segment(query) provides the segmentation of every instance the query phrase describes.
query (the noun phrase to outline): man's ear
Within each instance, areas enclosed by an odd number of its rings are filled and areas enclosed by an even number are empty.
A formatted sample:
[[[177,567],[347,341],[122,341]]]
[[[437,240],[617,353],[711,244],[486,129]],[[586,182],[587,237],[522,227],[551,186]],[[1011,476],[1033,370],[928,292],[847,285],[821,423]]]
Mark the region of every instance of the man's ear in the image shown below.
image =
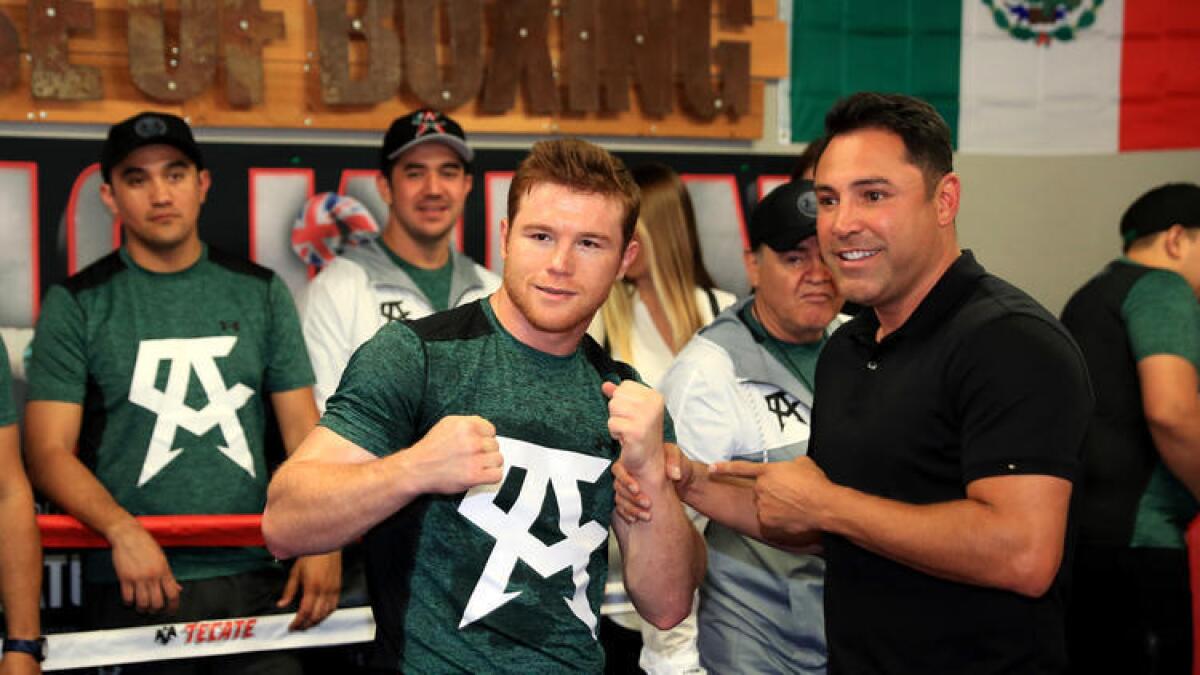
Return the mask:
[[[113,189],[111,183],[101,183],[99,193],[102,201],[115,218],[119,217],[117,206]]]
[[[1174,224],[1163,233],[1163,244],[1166,254],[1171,258],[1176,260],[1182,258],[1186,253],[1188,244],[1192,243],[1186,228],[1179,224]]]
[[[760,263],[760,258],[759,254],[751,250],[747,250],[743,252],[743,261],[745,269],[751,288],[757,288],[759,280],[760,271],[759,267]]]
[[[960,204],[961,190],[961,181],[955,172],[949,172],[939,180],[934,193],[935,204],[937,211],[939,226],[954,226]]]
[[[198,178],[200,197],[200,203],[203,204],[206,200],[208,192],[211,186],[211,174],[208,169],[203,169],[198,172],[197,180]]]
[[[376,188],[381,198],[388,207],[392,205],[393,198],[389,180],[383,173],[376,174]]]
[[[617,277],[618,280],[623,278],[629,267],[636,258],[640,249],[640,245],[636,238],[631,237],[625,248],[622,258],[621,265]]]
[[[507,218],[503,218],[500,223],[500,237],[501,241],[500,250],[501,260],[503,261],[507,259],[508,249],[508,239],[510,228]]]

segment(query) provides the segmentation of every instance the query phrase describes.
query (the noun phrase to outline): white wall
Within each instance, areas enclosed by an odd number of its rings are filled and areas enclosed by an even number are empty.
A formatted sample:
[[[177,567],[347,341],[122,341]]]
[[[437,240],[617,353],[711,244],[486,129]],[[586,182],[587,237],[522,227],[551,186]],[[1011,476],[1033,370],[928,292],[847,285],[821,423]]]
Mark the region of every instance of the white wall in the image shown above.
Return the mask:
[[[1109,260],[1120,254],[1119,219],[1128,205],[1148,189],[1167,182],[1182,181],[1200,183],[1200,151],[1144,152],[1102,156],[1014,158],[963,155],[956,158],[957,168],[963,178],[964,192],[959,221],[960,242],[974,250],[987,268],[1028,291],[1057,315],[1073,291]]]

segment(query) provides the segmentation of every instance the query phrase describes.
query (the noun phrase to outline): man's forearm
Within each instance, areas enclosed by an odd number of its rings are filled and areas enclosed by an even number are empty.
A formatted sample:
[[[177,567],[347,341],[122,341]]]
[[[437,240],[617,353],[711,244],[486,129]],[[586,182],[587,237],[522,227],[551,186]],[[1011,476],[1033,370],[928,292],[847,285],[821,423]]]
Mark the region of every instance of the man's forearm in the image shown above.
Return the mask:
[[[36,487],[62,509],[112,542],[122,528],[137,523],[132,515],[117,503],[110,493],[89,469],[80,462],[73,452],[36,450],[30,453],[30,477]]]
[[[713,521],[756,539],[763,540],[760,524],[758,519],[752,482],[741,478],[713,476],[708,470],[708,466],[698,461],[682,458],[691,464],[690,479],[681,497],[686,504]]]
[[[812,553],[818,551],[821,533],[815,530],[797,534],[786,534],[782,532],[765,532],[758,518],[752,481],[730,476],[716,476],[710,473],[707,466],[694,460],[686,460],[692,463],[692,478],[681,498],[686,504],[713,521],[747,536],[772,546],[794,553]]]
[[[1170,471],[1189,491],[1196,499],[1200,499],[1200,405],[1191,416],[1182,415],[1171,421],[1150,421],[1149,426],[1152,438],[1163,462]]]
[[[1200,500],[1200,397],[1197,393],[1200,379],[1194,365],[1187,359],[1174,354],[1157,354],[1139,360],[1137,364],[1143,409],[1150,433],[1161,458],[1171,472],[1186,486],[1193,496]]]
[[[268,491],[268,501],[263,520],[263,532],[269,549],[278,557],[285,558],[333,551],[359,538],[372,527],[422,494],[403,467],[403,459],[399,454],[355,464],[337,464],[314,461],[288,461],[275,473]]]
[[[0,602],[3,606],[7,630],[6,635],[16,638],[31,639],[40,635],[39,610],[42,573],[42,559],[39,532],[36,523],[32,493],[24,479],[14,480],[10,477],[0,496],[0,592]]]
[[[673,487],[660,470],[648,477],[635,476],[644,493],[652,500],[650,520],[630,524],[619,518],[614,518],[614,530],[621,544],[626,588],[640,614],[652,624],[661,629],[670,628],[687,616],[691,609],[694,591],[704,576],[706,557],[704,542],[687,517]]]
[[[1026,499],[1030,508],[1016,515],[974,497],[928,505],[914,505],[870,495],[838,486],[828,493],[827,507],[817,516],[820,529],[844,536],[862,547],[933,576],[964,583],[1004,589],[1035,597],[1043,594],[1053,580],[1061,560],[1070,490],[1068,482],[1057,486],[1049,493],[1040,485],[1026,485],[1013,489],[1012,500]],[[1046,481],[1061,481],[1050,477],[1038,476]]]

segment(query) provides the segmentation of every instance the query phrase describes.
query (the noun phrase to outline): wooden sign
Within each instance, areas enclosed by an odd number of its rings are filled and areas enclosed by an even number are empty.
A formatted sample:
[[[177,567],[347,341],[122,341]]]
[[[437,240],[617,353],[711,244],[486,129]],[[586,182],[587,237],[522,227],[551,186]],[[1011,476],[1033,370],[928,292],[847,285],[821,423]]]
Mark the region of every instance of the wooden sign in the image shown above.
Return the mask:
[[[382,129],[398,115],[423,105],[454,114],[469,132],[731,138],[754,139],[761,137],[764,82],[786,76],[787,29],[774,15],[775,0],[219,0],[0,0],[0,119],[45,122],[113,122],[147,108],[169,109],[202,126]]]

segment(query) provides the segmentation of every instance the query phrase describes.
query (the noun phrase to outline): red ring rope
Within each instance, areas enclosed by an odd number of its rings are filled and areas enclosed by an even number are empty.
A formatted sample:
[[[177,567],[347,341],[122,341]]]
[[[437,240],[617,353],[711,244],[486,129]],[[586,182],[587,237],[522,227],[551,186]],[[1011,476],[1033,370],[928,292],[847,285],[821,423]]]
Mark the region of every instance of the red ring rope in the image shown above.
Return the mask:
[[[136,518],[162,547],[264,546],[260,514],[238,514],[234,515],[195,515],[141,516]],[[108,548],[110,543],[106,539],[73,517],[64,515],[40,515],[36,518],[41,531],[43,548],[51,549]]]

